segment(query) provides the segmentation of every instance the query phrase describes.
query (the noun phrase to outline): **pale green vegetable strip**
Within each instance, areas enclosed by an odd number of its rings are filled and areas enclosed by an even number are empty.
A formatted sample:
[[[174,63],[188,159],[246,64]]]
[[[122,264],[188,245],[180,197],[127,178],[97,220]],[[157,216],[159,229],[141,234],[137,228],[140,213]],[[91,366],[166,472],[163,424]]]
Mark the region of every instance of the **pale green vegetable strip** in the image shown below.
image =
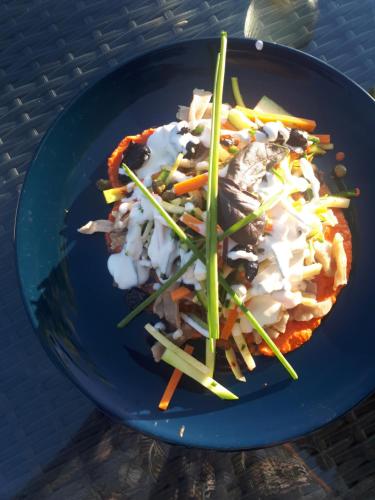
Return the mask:
[[[242,382],[246,382],[246,378],[245,377],[242,373],[237,361],[236,355],[234,350],[232,347],[228,347],[230,348],[225,349],[225,353],[227,361],[232,371],[232,372],[236,379]]]
[[[225,71],[227,40],[227,33],[221,32],[221,46],[217,61],[213,99],[212,119],[208,177],[207,213],[206,232],[207,234],[206,247],[207,289],[207,315],[209,331],[209,337],[212,339],[218,339],[220,335],[219,316],[219,299],[218,294],[219,290],[218,277],[217,233],[217,209],[218,187],[218,171],[221,125],[221,111]],[[214,343],[210,344],[214,349]]]
[[[256,124],[248,119],[240,110],[236,108],[233,108],[229,111],[228,116],[228,120],[233,126],[239,130],[248,129],[254,129],[255,125]]]
[[[250,371],[254,370],[256,366],[254,359],[249,350],[245,339],[238,325],[235,324],[232,331],[232,336],[242,357],[246,363],[247,367]]]
[[[205,363],[207,367],[209,370],[210,376],[213,377],[215,366],[216,343],[216,339],[206,339],[205,342]],[[214,342],[214,348],[212,348],[212,342]]]
[[[181,215],[185,213],[185,208],[162,200],[161,202],[161,206],[168,212],[174,214]]]
[[[150,324],[146,324],[145,327],[146,331],[158,341],[167,349],[174,352],[178,356],[203,374],[209,374],[208,368],[202,363],[169,340],[168,338]]]
[[[231,78],[233,97],[234,95],[234,99],[237,105],[244,107],[246,107],[246,106],[243,100],[239,87],[238,79],[237,77],[233,77]]]
[[[253,109],[261,113],[270,113],[277,114],[288,115],[290,116],[291,114],[271,99],[266,96],[263,96]]]
[[[241,309],[245,316],[268,346],[293,379],[296,380],[298,379],[298,375],[290,364],[281,352],[273,341],[265,331],[258,322],[254,316],[245,306],[237,295],[228,284],[224,278],[220,278],[220,283],[227,292],[231,297],[236,305]]]
[[[231,400],[235,400],[239,398],[223,386],[217,382],[207,375],[206,375],[187,362],[185,359],[179,356],[173,351],[167,349],[162,355],[161,359],[173,367],[178,369],[186,375],[190,377],[212,392],[217,396],[222,399]]]
[[[330,208],[348,208],[350,205],[350,200],[351,199],[342,197],[336,196],[326,196],[319,199],[319,204],[321,207]]]
[[[204,307],[206,310],[207,308],[207,297],[205,292],[203,288],[202,290],[196,290],[195,292],[197,297],[199,301]]]
[[[175,162],[172,167],[166,180],[166,184],[168,184],[171,180],[173,175],[177,170],[183,157],[183,153],[179,153],[176,158]]]

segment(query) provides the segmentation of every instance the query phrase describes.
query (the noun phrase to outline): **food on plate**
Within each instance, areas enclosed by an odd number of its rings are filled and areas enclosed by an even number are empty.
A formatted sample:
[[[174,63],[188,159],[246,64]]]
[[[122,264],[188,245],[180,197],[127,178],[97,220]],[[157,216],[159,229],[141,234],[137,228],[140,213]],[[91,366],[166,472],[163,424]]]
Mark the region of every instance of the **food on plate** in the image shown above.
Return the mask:
[[[222,102],[227,37],[223,34],[213,93],[195,88],[190,106],[180,106],[174,121],[123,139],[108,159],[108,176],[111,186],[103,190],[104,199],[112,206],[108,219],[88,222],[78,230],[86,234],[104,232],[109,253],[108,268],[116,287],[125,291],[130,312],[118,325],[124,327],[144,309],[152,310],[160,319],[154,324],[147,323],[144,328],[156,341],[151,350],[156,362],[163,361],[175,368],[159,407],[166,410],[183,373],[224,399],[237,399],[236,395],[213,379],[216,349],[224,350],[227,363],[237,380],[246,381],[242,369],[255,370],[257,355],[276,356],[294,380],[298,376],[284,355],[305,343],[332,308],[341,289],[348,283],[352,258],[351,233],[343,212],[360,190],[331,194],[316,163],[319,156],[334,148],[329,134],[315,134],[315,120],[292,116],[268,97],[263,97],[253,109],[245,106],[236,77],[232,79],[233,92],[237,106]],[[204,340],[206,348],[205,363],[193,356],[193,344]]]

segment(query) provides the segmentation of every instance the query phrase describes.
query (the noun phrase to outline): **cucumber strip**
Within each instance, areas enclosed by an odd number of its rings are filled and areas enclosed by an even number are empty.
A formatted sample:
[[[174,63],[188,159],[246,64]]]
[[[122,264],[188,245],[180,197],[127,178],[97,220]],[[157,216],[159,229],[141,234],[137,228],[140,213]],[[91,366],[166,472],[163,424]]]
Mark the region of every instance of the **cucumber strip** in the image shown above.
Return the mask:
[[[174,214],[181,215],[185,213],[185,208],[162,200],[161,203],[162,207],[168,212]]]
[[[319,205],[326,208],[348,208],[350,205],[350,200],[351,199],[342,197],[336,196],[326,196],[319,199]]]
[[[235,400],[239,398],[223,386],[207,375],[202,373],[202,372],[191,365],[173,351],[167,349],[163,354],[161,358],[162,360],[173,367],[178,369],[186,375],[190,377],[212,392],[217,396],[222,399],[231,400]]]
[[[234,350],[231,346],[225,350],[225,352],[226,358],[229,365],[232,371],[232,372],[236,379],[242,382],[246,382],[246,378],[245,377],[242,373],[237,361],[236,355]]]
[[[257,127],[256,124],[247,118],[244,113],[238,109],[234,108],[233,108],[229,111],[228,116],[228,120],[235,128],[239,130],[248,129],[252,129]]]
[[[278,114],[287,115],[291,116],[291,114],[267,96],[263,96],[260,100],[256,105],[254,109],[254,110],[259,112],[262,113],[267,113]]]
[[[245,339],[238,324],[235,324],[232,331],[232,336],[236,344],[238,349],[244,360],[247,366],[250,371],[254,370],[256,366],[254,359],[249,350]]]
[[[168,350],[173,352],[177,356],[193,367],[204,375],[209,375],[209,369],[202,363],[198,360],[192,356],[188,354],[182,349],[177,346],[156,329],[150,324],[146,324],[145,327],[146,331],[164,346]]]

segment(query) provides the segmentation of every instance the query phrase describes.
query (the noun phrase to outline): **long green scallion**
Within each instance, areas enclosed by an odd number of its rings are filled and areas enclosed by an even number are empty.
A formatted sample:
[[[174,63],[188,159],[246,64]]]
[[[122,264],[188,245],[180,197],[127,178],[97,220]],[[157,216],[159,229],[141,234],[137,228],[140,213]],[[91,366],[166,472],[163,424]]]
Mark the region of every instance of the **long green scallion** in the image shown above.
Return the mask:
[[[221,126],[221,112],[225,70],[227,43],[227,32],[221,32],[221,46],[217,61],[213,99],[210,148],[208,176],[207,215],[206,234],[207,232],[206,255],[207,279],[207,314],[210,339],[218,339],[220,334],[219,321],[219,298],[217,241],[217,210],[219,153]]]

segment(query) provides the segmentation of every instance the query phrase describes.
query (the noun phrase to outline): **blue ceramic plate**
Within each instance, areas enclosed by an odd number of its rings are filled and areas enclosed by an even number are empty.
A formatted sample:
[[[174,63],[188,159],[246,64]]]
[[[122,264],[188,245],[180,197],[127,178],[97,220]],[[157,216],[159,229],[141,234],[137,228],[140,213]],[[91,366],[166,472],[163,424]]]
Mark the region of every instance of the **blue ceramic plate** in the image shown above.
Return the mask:
[[[349,212],[354,241],[354,265],[350,280],[332,311],[307,345],[287,356],[301,377],[294,383],[275,359],[259,359],[257,369],[247,376],[247,384],[236,382],[230,373],[216,373],[217,379],[241,397],[237,402],[222,401],[191,382],[184,382],[176,393],[170,411],[158,412],[157,405],[170,373],[170,368],[153,362],[149,348],[149,340],[143,329],[147,315],[138,318],[125,330],[116,330],[116,324],[127,312],[122,292],[114,288],[106,267],[107,251],[102,236],[84,237],[75,230],[88,220],[106,217],[108,210],[95,186],[96,179],[106,176],[105,160],[123,136],[157,125],[173,121],[178,104],[189,103],[193,87],[211,89],[218,44],[217,40],[195,40],[163,48],[131,61],[104,78],[82,94],[60,117],[44,139],[35,157],[24,186],[17,217],[17,255],[20,279],[26,305],[37,334],[51,359],[105,412],[141,431],[175,443],[208,448],[235,449],[267,446],[305,434],[343,414],[375,389],[375,338],[373,325],[374,267],[375,250],[373,216],[375,212],[374,169],[374,108],[372,99],[354,83],[324,63],[295,50],[265,43],[263,51],[256,51],[253,41],[229,40],[225,101],[232,101],[229,76],[238,75],[245,100],[252,104],[266,94],[296,115],[314,118],[318,123],[318,132],[331,133],[337,151],[345,151],[349,186],[361,186],[362,196],[354,202],[356,213]],[[318,164],[329,173],[334,163],[334,153],[329,153]]]

